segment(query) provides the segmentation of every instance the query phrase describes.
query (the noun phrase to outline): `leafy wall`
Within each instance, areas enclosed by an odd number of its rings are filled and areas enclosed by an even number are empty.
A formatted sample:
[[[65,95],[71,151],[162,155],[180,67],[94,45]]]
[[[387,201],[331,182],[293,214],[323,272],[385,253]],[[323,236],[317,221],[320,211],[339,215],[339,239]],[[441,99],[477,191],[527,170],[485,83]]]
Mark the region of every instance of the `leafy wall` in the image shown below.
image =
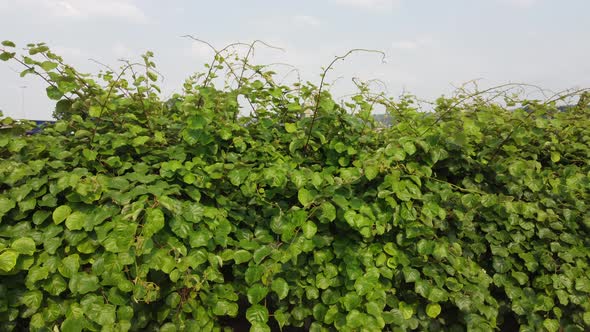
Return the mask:
[[[33,135],[0,133],[0,319],[4,330],[63,331],[203,331],[245,327],[253,331],[279,330],[344,331],[492,331],[582,331],[590,329],[590,149],[590,109],[585,104],[561,113],[556,104],[575,95],[560,95],[545,101],[524,100],[510,94],[512,86],[437,99],[431,114],[418,111],[415,97],[394,99],[374,94],[363,84],[349,102],[336,103],[323,80],[319,83],[278,84],[269,69],[219,51],[207,72],[189,77],[178,96],[162,101],[150,52],[141,64],[127,63],[120,71],[106,70],[96,75],[80,74],[42,44],[29,44],[23,55],[14,54],[11,42],[4,42],[0,59],[20,62],[26,74],[38,75],[48,83],[47,95],[57,101],[58,122]],[[370,113],[376,104],[386,107],[392,126],[380,129]],[[244,97],[251,116],[239,117],[238,95]],[[214,80],[225,75],[228,84],[215,85]],[[311,105],[311,116],[304,116],[303,105]],[[31,124],[19,123],[25,132]]]

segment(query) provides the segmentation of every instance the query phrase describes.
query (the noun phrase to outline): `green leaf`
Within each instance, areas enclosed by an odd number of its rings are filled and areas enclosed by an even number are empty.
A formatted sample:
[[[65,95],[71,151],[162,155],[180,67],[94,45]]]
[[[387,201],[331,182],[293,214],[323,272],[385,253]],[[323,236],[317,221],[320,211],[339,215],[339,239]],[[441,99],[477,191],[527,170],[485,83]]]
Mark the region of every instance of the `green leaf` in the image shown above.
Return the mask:
[[[171,322],[168,322],[164,324],[157,330],[160,332],[177,332],[178,330],[175,324]]]
[[[8,47],[16,47],[15,43],[11,41],[7,40],[5,40],[1,42],[1,45]]]
[[[213,235],[209,231],[205,229],[201,229],[201,230],[189,233],[190,242],[189,242],[191,247],[195,248],[202,247],[206,247],[211,239]]]
[[[319,298],[319,289],[313,286],[309,286],[305,288],[305,290],[306,298],[310,300],[314,300]],[[302,313],[301,311],[300,313]]]
[[[70,214],[73,210],[67,205],[62,205],[58,207],[53,211],[52,217],[55,224],[59,224],[65,220]]]
[[[336,218],[336,210],[334,206],[329,202],[323,202],[320,207],[320,211],[321,211],[320,217],[319,217],[322,222],[331,222],[335,220]]]
[[[428,296],[432,288],[431,284],[428,281],[424,280],[417,280],[414,286],[414,290],[415,292],[423,297],[428,298]]]
[[[254,322],[250,328],[249,332],[271,332],[271,330],[269,326],[267,324],[263,323],[256,322],[255,324]]]
[[[38,44],[34,47],[30,47],[29,49],[29,53],[30,55],[34,55],[38,53],[44,53],[48,51],[49,49],[48,47],[42,44]]]
[[[379,173],[379,166],[377,165],[368,165],[364,167],[364,172],[365,176],[368,180],[372,180],[377,177],[377,176]]]
[[[150,139],[150,137],[146,136],[138,136],[133,139],[131,144],[135,147],[141,146],[148,142]]]
[[[246,270],[245,278],[248,285],[251,285],[259,281],[261,281],[263,275],[265,271],[263,267],[259,265],[250,265]]]
[[[100,287],[98,278],[94,275],[83,272],[73,274],[69,282],[68,288],[74,293],[84,294],[96,291]]]
[[[402,143],[403,150],[409,155],[411,156],[412,155],[416,152],[416,148],[414,144],[411,142],[405,141],[407,142]]]
[[[28,237],[23,237],[16,240],[11,244],[11,248],[15,250],[17,253],[25,255],[32,255],[34,254],[36,250],[36,246],[35,242],[32,238]]]
[[[558,320],[552,319],[545,319],[543,322],[543,327],[544,327],[550,332],[556,332],[560,329],[560,325]]]
[[[335,152],[341,153],[347,150],[347,145],[342,142],[339,141],[334,144],[334,149],[337,151]]]
[[[349,312],[346,317],[346,323],[348,327],[356,329],[362,326],[366,320],[366,318],[364,314],[363,314],[356,309]]]
[[[386,146],[384,151],[385,155],[392,158],[392,160],[398,161],[402,161],[406,158],[406,153],[401,146],[390,143]]]
[[[334,320],[338,318],[339,314],[340,315],[338,306],[334,305],[333,305],[329,307],[324,316],[324,322],[328,324],[330,324],[335,321]]]
[[[157,81],[158,76],[153,72],[149,71],[146,71],[146,73],[148,77],[151,81]]]
[[[159,232],[164,227],[165,223],[165,219],[164,214],[162,210],[158,208],[148,209],[147,208],[145,222],[143,226],[143,233],[142,233],[145,238],[151,238],[155,234]]]
[[[297,127],[296,123],[285,123],[285,128],[286,132],[291,133],[295,132],[297,131]]]
[[[58,266],[58,269],[61,275],[67,278],[71,278],[73,275],[77,273],[80,267],[80,258],[78,254],[73,254],[63,258]]]
[[[435,245],[433,252],[433,256],[438,260],[441,260],[448,257],[449,252],[448,245],[445,243],[436,242]]]
[[[195,182],[196,180],[196,176],[194,174],[190,173],[183,176],[183,181],[188,184],[191,184]]]
[[[288,323],[290,316],[291,315],[280,309],[275,311],[274,310],[273,316],[276,321],[281,329]]]
[[[514,271],[511,272],[512,277],[513,277],[517,280],[520,285],[525,285],[528,281],[529,279],[527,274],[522,272]]]
[[[13,58],[17,54],[13,52],[3,52],[1,53],[0,54],[0,60],[3,61],[7,61]]]
[[[7,250],[1,253],[0,254],[0,270],[7,272],[13,269],[16,265],[17,259],[19,255],[15,250]]]
[[[50,294],[54,296],[58,296],[62,293],[67,289],[67,284],[63,277],[61,275],[57,274],[52,274],[51,279],[47,281],[43,288]]]
[[[252,254],[248,251],[244,250],[237,250],[233,255],[234,262],[237,264],[241,264],[247,262],[252,258]]]
[[[436,318],[441,312],[441,306],[437,303],[431,303],[426,306],[426,312],[428,316],[432,318]]]
[[[54,86],[50,86],[46,88],[46,93],[48,97],[52,100],[60,100],[63,96],[64,95],[58,87]]]
[[[406,266],[407,267],[403,267],[402,271],[406,282],[414,282],[420,279],[420,272],[416,269]]]
[[[75,211],[69,215],[66,219],[65,223],[66,227],[70,230],[79,230],[83,229],[87,221],[88,216],[87,215],[83,213],[78,211]]]
[[[16,202],[15,201],[11,199],[6,197],[0,196],[0,218],[16,206]]]
[[[40,65],[41,68],[46,71],[50,71],[58,67],[58,64],[54,62],[50,61],[43,61]]]
[[[100,117],[102,114],[103,107],[102,107],[99,105],[93,105],[89,107],[88,114],[92,117]]]
[[[361,304],[362,300],[360,296],[354,292],[349,292],[343,297],[340,300],[342,304],[347,311],[350,311],[356,308]]]
[[[36,73],[35,69],[33,68],[28,68],[22,71],[21,70],[20,76],[21,78],[26,76],[27,75]],[[10,54],[14,55],[14,53],[9,53],[3,52],[5,53],[0,54],[0,58],[1,57],[6,54]],[[25,58],[25,63],[27,62],[27,58]],[[32,62],[32,61],[28,63],[31,64]]]
[[[260,264],[261,261],[272,252],[272,248],[269,246],[261,246],[261,247],[255,250],[252,256],[253,260],[256,264]]]
[[[243,168],[232,169],[228,174],[228,178],[230,181],[234,186],[238,186],[242,184],[247,178],[250,170]]]
[[[369,302],[365,304],[366,309],[366,312],[374,317],[379,319],[382,318],[383,314],[383,304],[382,304],[375,302]]]
[[[492,260],[492,265],[496,272],[501,273],[506,273],[510,270],[511,266],[511,265],[510,261],[506,258],[495,256],[494,256]]]
[[[248,289],[247,294],[248,301],[252,304],[256,304],[265,298],[268,293],[268,289],[267,287],[262,285],[263,284],[254,284]]]
[[[319,105],[324,111],[328,111],[329,112],[333,110],[336,105],[334,101],[331,97],[322,97],[319,103]]]
[[[85,311],[85,315],[93,321],[104,327],[109,327],[116,323],[116,307],[111,304],[104,304],[97,301],[88,305]]]
[[[430,255],[433,253],[435,246],[435,242],[423,239],[422,239],[418,242],[417,246],[417,250],[420,255]]]
[[[445,281],[445,286],[450,290],[454,292],[458,292],[459,291],[463,288],[463,284],[459,282],[456,278],[451,277],[447,277]]]
[[[306,237],[304,238],[311,239],[317,232],[317,227],[313,221],[309,220],[305,222],[302,227],[303,235]]]
[[[497,196],[493,195],[483,195],[480,200],[482,205],[485,207],[490,207],[496,204],[497,204]]]
[[[314,172],[311,177],[311,181],[314,187],[317,189],[321,188],[322,184],[323,184],[324,180],[321,174],[317,172]]]
[[[292,172],[290,177],[291,181],[295,184],[296,188],[301,188],[306,184],[308,179],[305,176],[303,172],[296,170]]]
[[[128,251],[132,244],[135,238],[137,225],[137,223],[120,220],[120,221],[113,223],[113,229],[106,237],[102,243],[106,250],[112,252],[124,252]]]
[[[277,278],[272,281],[271,288],[277,295],[280,301],[281,300],[285,298],[286,298],[289,292],[289,286],[287,282],[282,278]]]
[[[409,320],[414,314],[414,308],[410,305],[402,301],[402,302],[399,303],[398,307],[402,315],[405,320]]]
[[[83,319],[67,317],[62,323],[61,326],[61,332],[81,332],[84,328],[84,323]]]
[[[309,206],[314,200],[315,198],[315,193],[313,190],[309,190],[305,188],[301,188],[298,192],[298,199],[301,204],[305,207]]]
[[[373,291],[376,287],[378,283],[378,272],[376,273],[370,274],[368,273],[361,277],[356,280],[354,284],[354,288],[359,295],[364,295],[369,293]]]
[[[269,314],[267,308],[261,305],[253,305],[247,309],[246,313],[246,317],[249,322],[253,324],[256,323],[266,323],[268,320]]]
[[[324,273],[319,273],[317,274],[316,275],[316,281],[315,286],[319,288],[320,289],[327,289],[330,287],[331,283],[331,279],[327,277],[326,277]]]
[[[561,157],[560,153],[555,151],[552,151],[550,154],[552,162],[556,163],[560,161]]]
[[[293,154],[304,146],[305,142],[303,139],[295,139],[291,141],[289,145],[289,151]]]
[[[97,152],[92,150],[86,149],[85,148],[82,152],[82,153],[87,160],[92,161],[96,160],[96,158],[98,154]]]
[[[44,280],[48,277],[49,273],[49,268],[46,266],[38,267],[40,266],[34,266],[30,268],[25,281],[28,288],[33,289],[34,285],[37,281]]]
[[[216,301],[212,309],[214,314],[218,316],[228,316],[233,317],[237,316],[238,312],[238,305],[235,303],[230,302],[223,300],[219,300],[217,301]]]
[[[350,183],[355,181],[359,178],[360,178],[361,174],[359,169],[354,167],[350,167],[346,168],[341,168],[340,171],[340,177],[346,182]]]
[[[582,292],[584,292],[590,294],[590,279],[585,277],[580,277],[575,280],[575,287],[574,285],[575,290]]]

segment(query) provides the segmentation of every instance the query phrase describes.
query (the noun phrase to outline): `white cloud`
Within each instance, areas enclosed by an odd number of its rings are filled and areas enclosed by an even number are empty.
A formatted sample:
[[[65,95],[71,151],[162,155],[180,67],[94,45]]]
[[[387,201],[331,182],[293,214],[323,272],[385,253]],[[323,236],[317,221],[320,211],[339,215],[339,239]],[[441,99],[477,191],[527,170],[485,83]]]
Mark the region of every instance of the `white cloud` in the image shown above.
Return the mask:
[[[319,19],[313,16],[305,15],[297,15],[293,17],[293,19],[294,23],[298,25],[307,26],[319,26],[321,23]]]
[[[414,50],[425,47],[435,46],[437,43],[432,37],[428,36],[424,36],[413,39],[405,40],[400,40],[392,42],[391,47],[395,50]]]
[[[54,52],[59,55],[67,58],[74,57],[78,57],[87,56],[86,52],[85,52],[79,48],[62,46],[54,46],[56,47],[51,47]]]
[[[203,43],[197,41],[193,41],[191,44],[190,49],[190,54],[199,59],[208,61],[213,59],[214,53],[214,51],[207,45]]]
[[[391,44],[393,49],[404,50],[412,50],[418,48],[419,45],[418,42],[409,40],[403,40],[399,41],[395,41]]]
[[[148,19],[144,12],[135,4],[133,0],[19,0],[15,5],[29,11],[42,11],[44,15],[61,18],[78,19],[105,18],[117,18],[126,20],[137,23],[146,23]]]
[[[139,52],[135,52],[130,48],[124,44],[120,42],[116,42],[112,47],[112,52],[116,57],[121,58],[127,59],[139,56],[140,54]]]
[[[337,4],[355,7],[371,10],[391,10],[400,6],[401,4],[401,0],[334,0]]]
[[[501,1],[507,4],[510,5],[517,7],[524,8],[529,8],[536,4],[537,1],[535,0],[503,0]]]
[[[322,23],[318,17],[309,15],[299,15],[285,16],[287,15],[276,16],[272,16],[260,17],[256,17],[248,20],[248,24],[259,28],[266,29],[276,29],[276,27],[284,27],[285,30],[304,29],[314,28],[320,26]]]

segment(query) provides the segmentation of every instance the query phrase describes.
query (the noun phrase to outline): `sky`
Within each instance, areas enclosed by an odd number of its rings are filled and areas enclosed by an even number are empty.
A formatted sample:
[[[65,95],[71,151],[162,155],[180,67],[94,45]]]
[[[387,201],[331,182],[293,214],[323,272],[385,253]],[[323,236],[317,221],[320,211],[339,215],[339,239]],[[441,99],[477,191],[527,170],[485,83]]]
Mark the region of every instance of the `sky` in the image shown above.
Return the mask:
[[[553,91],[590,87],[590,0],[300,0],[296,1],[244,0],[191,1],[183,0],[0,0],[0,40],[11,40],[21,46],[33,42],[43,42],[82,72],[96,73],[102,68],[90,58],[115,67],[121,65],[119,59],[138,59],[147,50],[153,51],[158,69],[164,78],[160,83],[165,97],[181,91],[182,81],[193,73],[204,70],[203,65],[211,60],[211,51],[204,45],[183,37],[188,34],[207,41],[218,48],[232,42],[264,41],[283,50],[257,47],[253,61],[260,64],[287,63],[299,69],[301,79],[318,83],[321,70],[337,56],[355,48],[375,49],[386,53],[385,62],[378,54],[357,53],[337,64],[327,77],[334,97],[342,98],[354,91],[353,78],[368,81],[376,78],[385,84],[373,84],[375,90],[394,97],[408,92],[428,101],[444,94],[448,95],[465,82],[476,80],[481,88],[512,82],[532,84]],[[0,108],[6,116],[23,119],[50,120],[55,104],[46,97],[44,82],[33,76],[19,77],[20,67],[16,62],[0,62]],[[290,67],[275,64],[274,70],[291,78]]]

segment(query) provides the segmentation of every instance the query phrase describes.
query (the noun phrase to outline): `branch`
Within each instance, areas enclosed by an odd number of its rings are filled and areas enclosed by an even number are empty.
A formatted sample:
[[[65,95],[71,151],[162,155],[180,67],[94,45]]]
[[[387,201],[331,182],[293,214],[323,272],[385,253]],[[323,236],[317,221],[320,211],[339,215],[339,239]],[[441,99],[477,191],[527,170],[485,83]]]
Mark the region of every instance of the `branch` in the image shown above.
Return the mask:
[[[341,56],[336,56],[332,61],[325,69],[321,75],[321,80],[318,91],[312,119],[308,132],[306,142],[303,148],[303,151],[306,152],[307,150],[314,124],[316,120],[319,107],[319,103],[325,80],[326,75],[329,70],[331,70],[334,65],[337,61],[346,59],[350,54],[357,52],[380,53],[382,56],[381,62],[384,63],[386,56],[384,52],[376,50],[364,49],[353,49],[348,51],[348,52]]]

